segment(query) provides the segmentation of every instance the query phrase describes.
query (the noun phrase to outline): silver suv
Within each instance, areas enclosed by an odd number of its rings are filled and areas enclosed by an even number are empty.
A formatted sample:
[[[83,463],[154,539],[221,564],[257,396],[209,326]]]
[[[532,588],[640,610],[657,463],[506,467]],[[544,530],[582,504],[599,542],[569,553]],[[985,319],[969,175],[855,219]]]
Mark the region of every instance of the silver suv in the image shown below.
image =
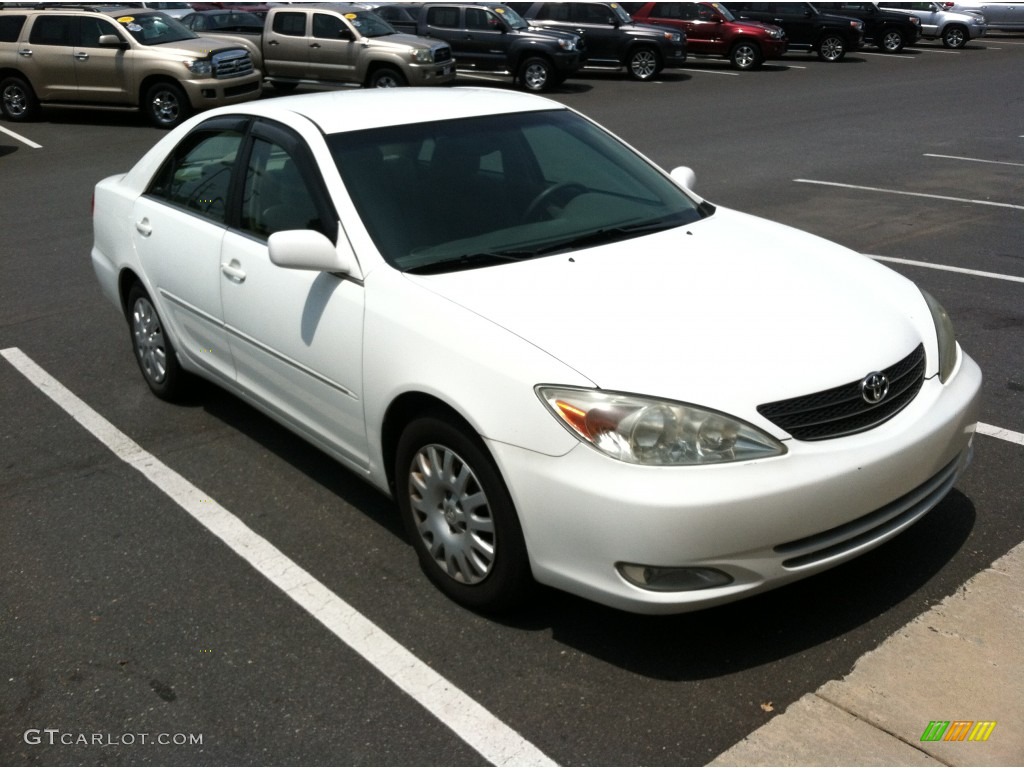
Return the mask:
[[[200,37],[164,13],[129,7],[99,10],[84,6],[0,9],[0,109],[7,121],[33,120],[42,104],[142,109],[156,127],[171,128],[185,119],[195,110],[246,101],[261,96],[261,73],[255,69],[249,50],[237,44]]]
[[[951,48],[963,48],[969,40],[983,36],[987,30],[987,22],[982,14],[950,12],[937,2],[889,2],[883,0],[877,4],[883,9],[903,11],[916,16],[921,20],[921,37],[925,39],[941,39],[945,46]]]

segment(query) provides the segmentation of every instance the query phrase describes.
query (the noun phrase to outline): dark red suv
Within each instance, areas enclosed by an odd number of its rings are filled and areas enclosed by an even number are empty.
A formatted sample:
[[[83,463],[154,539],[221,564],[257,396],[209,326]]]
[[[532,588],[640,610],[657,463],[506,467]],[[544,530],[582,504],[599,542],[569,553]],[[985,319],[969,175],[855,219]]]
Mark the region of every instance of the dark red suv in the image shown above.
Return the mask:
[[[766,59],[779,59],[789,47],[783,28],[774,25],[755,21],[737,19],[723,4],[710,2],[647,2],[623,4],[636,21],[675,27],[686,33],[688,51],[693,54],[722,56],[728,58],[736,69],[747,70],[758,68]]]

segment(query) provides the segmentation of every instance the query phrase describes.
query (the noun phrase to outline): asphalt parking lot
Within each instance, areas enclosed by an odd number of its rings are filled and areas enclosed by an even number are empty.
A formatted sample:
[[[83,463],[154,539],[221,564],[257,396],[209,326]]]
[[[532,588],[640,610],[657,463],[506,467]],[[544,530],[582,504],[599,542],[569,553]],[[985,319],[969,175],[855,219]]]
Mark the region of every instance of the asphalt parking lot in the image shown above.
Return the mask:
[[[0,454],[0,661],[0,764],[215,765],[705,764],[805,694],[848,672],[857,659],[1024,540],[1024,443],[1024,96],[1020,89],[1024,36],[993,35],[956,52],[928,43],[896,56],[860,51],[837,65],[798,55],[755,72],[735,73],[723,62],[697,59],[651,83],[635,83],[616,73],[588,73],[550,94],[601,122],[663,166],[693,166],[699,192],[713,202],[800,227],[881,259],[934,294],[949,309],[962,345],[985,372],[984,431],[975,438],[975,461],[955,490],[919,524],[878,550],[821,576],[730,606],[676,617],[637,617],[547,591],[524,616],[502,622],[477,616],[447,602],[421,575],[390,503],[321,454],[232,397],[205,386],[185,405],[172,406],[151,397],[132,359],[123,321],[100,295],[89,263],[91,187],[99,178],[129,168],[161,135],[134,114],[54,110],[32,125],[0,122]],[[960,716],[952,689],[947,716]],[[922,728],[941,713],[921,711]]]

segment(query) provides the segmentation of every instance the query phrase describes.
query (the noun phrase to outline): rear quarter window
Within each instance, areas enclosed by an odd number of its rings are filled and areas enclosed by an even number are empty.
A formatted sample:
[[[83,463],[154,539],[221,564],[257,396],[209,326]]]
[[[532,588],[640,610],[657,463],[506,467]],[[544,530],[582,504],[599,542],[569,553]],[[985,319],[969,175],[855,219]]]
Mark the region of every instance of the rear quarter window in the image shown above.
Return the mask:
[[[17,42],[19,38],[26,19],[26,15],[0,15],[0,42]]]

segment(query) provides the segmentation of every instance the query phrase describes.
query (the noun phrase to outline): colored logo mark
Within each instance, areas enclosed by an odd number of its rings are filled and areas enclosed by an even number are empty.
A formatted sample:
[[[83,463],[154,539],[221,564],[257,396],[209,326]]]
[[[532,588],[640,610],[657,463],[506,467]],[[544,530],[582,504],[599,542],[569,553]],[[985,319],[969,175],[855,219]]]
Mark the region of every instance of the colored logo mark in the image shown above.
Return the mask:
[[[998,723],[994,721],[930,721],[921,737],[921,741],[933,742],[938,741],[987,741]]]

